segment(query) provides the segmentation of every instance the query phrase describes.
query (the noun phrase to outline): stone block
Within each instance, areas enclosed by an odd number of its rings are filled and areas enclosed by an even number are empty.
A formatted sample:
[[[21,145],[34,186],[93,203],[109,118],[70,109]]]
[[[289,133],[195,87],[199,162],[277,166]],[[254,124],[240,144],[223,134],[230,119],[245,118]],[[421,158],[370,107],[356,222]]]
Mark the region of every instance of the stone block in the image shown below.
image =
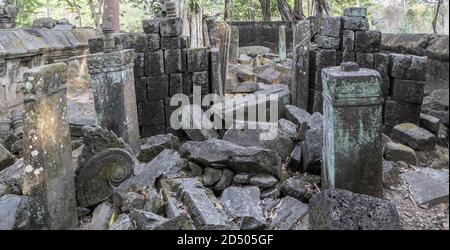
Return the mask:
[[[151,52],[147,52],[145,55],[145,72],[146,76],[151,76],[164,74],[165,73],[164,60],[164,54],[162,50],[157,50],[159,51]]]
[[[328,49],[335,50],[339,50],[340,46],[341,40],[339,37],[335,37],[320,35],[321,36],[317,36],[316,40],[317,42],[317,46],[322,49]]]
[[[356,53],[354,52],[342,52],[342,62],[356,62]]]
[[[159,34],[160,32],[160,19],[145,19],[147,20],[143,20],[142,24],[144,32],[147,34]]]
[[[169,76],[167,75],[159,75],[155,76],[152,76],[147,78],[147,100],[152,101],[163,99],[167,98],[169,95]]]
[[[15,161],[14,157],[11,154],[1,143],[0,145],[0,171],[8,167],[14,163]]]
[[[423,101],[424,95],[425,82],[418,81],[406,80],[394,79],[392,83],[392,99],[396,101],[409,103],[414,104],[421,105]]]
[[[355,52],[368,53],[375,53],[380,52],[381,46],[381,36],[382,38],[381,32],[377,31],[356,31],[355,36]]]
[[[373,57],[374,62],[373,69],[379,72],[382,78],[386,78],[389,77],[389,57],[387,54],[381,53],[375,53],[374,52]]]
[[[168,50],[164,50],[165,71],[168,74],[172,74],[181,72],[182,67],[181,58],[181,50],[179,49],[172,49]]]
[[[392,132],[391,137],[393,140],[401,143],[407,145],[415,150],[419,151],[434,150],[437,143],[435,135],[425,129],[421,128],[414,124],[409,123],[400,124],[395,126]]]
[[[142,126],[141,131],[142,137],[149,137],[158,135],[167,133],[166,132],[166,125],[157,125],[153,126]]]
[[[340,38],[341,34],[341,17],[337,16],[327,16],[323,18],[322,25],[323,25],[321,33],[322,37],[323,36],[331,37]]]
[[[143,102],[147,100],[147,78],[143,77],[139,77],[141,78],[135,78],[135,83],[136,101],[139,102]]]
[[[349,17],[367,17],[367,8],[361,7],[348,7],[350,8],[345,8],[343,12],[343,15]]]
[[[354,51],[355,43],[355,32],[351,30],[343,30],[342,33],[342,43],[341,50],[344,52],[352,52]]]
[[[389,69],[390,77],[398,79],[404,79],[405,77],[406,72],[409,68],[410,67],[412,62],[412,58],[410,55],[394,54],[389,54]]]
[[[358,53],[360,52],[356,53],[356,62],[361,68],[372,69],[373,69],[374,65],[374,58],[372,53]]]
[[[204,71],[206,72],[194,72],[192,75],[192,82],[193,86],[200,86],[201,88],[201,92],[204,96],[204,94],[209,94],[210,92],[209,79],[208,72]]]
[[[209,67],[209,56],[208,49],[206,48],[190,48],[192,49],[187,49],[187,60],[188,70],[189,72],[193,72],[208,71]]]
[[[421,114],[420,117],[420,126],[435,134],[436,134],[439,132],[440,126],[440,119],[437,118],[433,116],[425,114]]]
[[[385,149],[384,156],[386,160],[395,162],[402,161],[408,164],[413,166],[417,166],[418,162],[418,159],[414,150],[411,148],[402,144],[397,143],[393,142],[388,142],[385,147]]]
[[[419,124],[420,120],[421,106],[419,105],[401,102],[393,100],[388,100],[385,102],[384,117],[384,124],[390,127],[393,127],[399,124],[406,123],[410,123]]]
[[[160,22],[160,33],[161,37],[178,37],[182,35],[182,31],[183,27],[182,19],[178,17],[170,17],[168,18],[162,19]]]
[[[169,77],[170,80],[169,85],[169,96],[172,96],[178,94],[182,94],[183,92],[183,75],[181,74],[171,74]]]
[[[443,171],[430,168],[425,168],[419,171],[410,171],[405,173],[401,175],[401,179],[405,180],[408,184],[410,188],[412,196],[416,204],[421,205],[427,205],[431,206],[436,205],[442,203],[448,203],[449,199],[449,176],[448,172]]]
[[[193,74],[188,72],[184,73],[183,74],[183,93],[186,95],[191,95],[193,90]]]
[[[165,113],[164,100],[155,100],[157,101],[152,101],[142,102],[138,104],[139,124],[142,126],[146,126],[165,125]]]
[[[149,47],[149,39],[148,35],[144,34],[140,34],[136,36],[135,44],[135,48],[134,48],[137,53],[144,53],[148,51]]]
[[[135,58],[134,65],[134,76],[137,78],[143,77],[146,75],[145,68],[145,53],[137,53]]]
[[[180,49],[181,47],[181,41],[180,37],[164,37],[162,38],[161,39],[161,48],[165,50],[170,49]]]
[[[159,34],[149,34],[148,37],[148,51],[152,52],[157,51],[161,49],[161,40]]]
[[[367,18],[359,17],[348,17],[344,16],[343,18],[342,16],[342,26],[344,30],[362,31],[366,31],[369,30],[369,23]]]
[[[320,71],[321,69],[333,66],[336,66],[337,60],[337,55],[336,50],[319,50],[315,58],[316,59],[315,66],[316,64],[316,69]]]
[[[426,81],[427,73],[427,61],[426,57],[412,56],[411,57],[411,63],[410,67],[406,70],[405,75],[405,79],[412,80],[422,81]]]

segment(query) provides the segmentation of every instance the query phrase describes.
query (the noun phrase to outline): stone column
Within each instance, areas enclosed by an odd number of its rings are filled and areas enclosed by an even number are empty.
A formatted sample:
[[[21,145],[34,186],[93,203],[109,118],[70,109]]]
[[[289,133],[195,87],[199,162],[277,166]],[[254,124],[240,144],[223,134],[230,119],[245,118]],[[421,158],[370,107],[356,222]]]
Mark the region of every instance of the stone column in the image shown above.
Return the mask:
[[[212,37],[212,46],[218,48],[220,52],[219,55],[220,68],[221,72],[220,73],[222,85],[222,93],[226,93],[226,81],[228,70],[228,65],[230,53],[231,35],[231,29],[229,25],[225,22],[218,21],[214,21],[212,31],[211,33]]]
[[[309,21],[300,21],[294,28],[294,40],[293,44],[294,48],[293,70],[291,84],[292,104],[302,109],[306,110],[308,109],[309,91],[310,58],[310,50],[311,32],[310,25]]]
[[[383,103],[380,74],[376,70],[361,69],[355,62],[342,63],[340,67],[331,67],[322,70],[324,105],[324,145],[323,149],[324,165],[322,172],[322,180],[325,188],[336,188],[377,197],[383,197],[382,148],[382,103]]]
[[[59,63],[35,68],[25,72],[23,89],[24,97],[24,135],[23,140],[25,173],[24,178],[23,193],[30,197],[30,229],[49,230],[74,229],[78,223],[74,178],[74,169],[72,163],[72,149],[68,118],[66,98],[66,85],[68,74],[67,64]]]
[[[286,42],[286,26],[280,26],[279,29],[279,54],[280,60],[284,61],[285,60],[287,59]]]
[[[239,37],[240,33],[239,32],[239,28],[235,26],[231,26],[231,31],[230,46],[230,50],[229,59],[230,63],[236,63],[238,62],[239,54]]]
[[[92,86],[95,108],[97,115],[97,121],[98,125],[113,131],[118,136],[124,139],[131,147],[136,154],[140,149],[140,141],[134,78],[133,68],[134,68],[134,50],[124,50],[111,53],[103,53],[90,55],[87,59],[88,66],[92,81]]]

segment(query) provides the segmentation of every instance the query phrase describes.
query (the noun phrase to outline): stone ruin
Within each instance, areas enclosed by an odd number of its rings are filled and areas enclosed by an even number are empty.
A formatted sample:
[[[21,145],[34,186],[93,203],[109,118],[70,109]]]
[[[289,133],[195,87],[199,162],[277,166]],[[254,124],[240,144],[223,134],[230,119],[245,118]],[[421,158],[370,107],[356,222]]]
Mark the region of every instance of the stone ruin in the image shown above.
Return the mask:
[[[0,29],[0,78],[0,229],[161,230],[261,229],[284,230],[327,229],[374,230],[411,229],[404,210],[433,212],[448,203],[448,47],[448,36],[429,36],[385,34],[369,29],[366,8],[347,8],[342,17],[326,17],[291,23],[226,23],[211,19],[206,20],[208,32],[206,48],[192,48],[182,32],[182,20],[172,12],[163,19],[143,20],[143,33],[120,33],[105,38],[96,30],[55,27],[69,23],[38,19],[32,29]],[[197,94],[214,94],[217,98],[211,107],[195,101]],[[174,117],[200,127],[173,128],[170,119]],[[191,102],[183,107],[171,104],[171,99],[182,94]],[[275,130],[275,136],[268,141],[260,135]],[[410,197],[411,207],[404,207],[404,196]]]

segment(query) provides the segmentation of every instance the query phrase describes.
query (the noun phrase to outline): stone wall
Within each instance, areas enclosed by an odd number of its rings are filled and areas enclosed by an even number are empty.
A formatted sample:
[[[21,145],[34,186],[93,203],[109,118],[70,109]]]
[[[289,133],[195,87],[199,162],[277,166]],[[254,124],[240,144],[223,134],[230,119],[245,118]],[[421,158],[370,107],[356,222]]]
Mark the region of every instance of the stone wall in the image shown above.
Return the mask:
[[[382,43],[382,48],[384,51],[402,54],[409,54],[419,56],[427,56],[427,71],[425,91],[427,94],[432,92],[435,89],[449,89],[449,35],[417,34],[393,34],[387,33],[383,34]]]
[[[293,27],[295,26],[295,22],[283,21],[277,21],[273,22],[229,22],[229,25],[239,27],[239,34],[240,47],[251,46],[263,46],[271,48],[274,53],[278,53],[279,31],[280,26],[286,26],[286,36],[287,46],[288,50],[292,50],[293,46]]]

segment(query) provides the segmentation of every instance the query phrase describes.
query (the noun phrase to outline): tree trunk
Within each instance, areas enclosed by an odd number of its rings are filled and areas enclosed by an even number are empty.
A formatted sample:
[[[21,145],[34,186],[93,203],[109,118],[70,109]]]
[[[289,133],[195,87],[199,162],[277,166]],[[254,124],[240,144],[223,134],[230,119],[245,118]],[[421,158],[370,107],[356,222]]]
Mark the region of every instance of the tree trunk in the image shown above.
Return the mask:
[[[437,25],[440,9],[442,4],[442,0],[439,0],[437,4],[437,6],[435,16],[432,23],[433,30],[434,34],[437,34]]]
[[[263,17],[263,21],[268,22],[272,21],[271,20],[271,9],[270,0],[259,0],[259,1],[261,5],[262,13]]]
[[[278,0],[278,8],[281,15],[283,21],[292,21],[293,19],[293,15],[292,10],[287,1],[288,0]]]
[[[303,12],[303,0],[295,0],[294,11],[294,16],[295,20],[306,20],[306,18]]]
[[[225,0],[224,3],[224,20],[225,22],[228,21],[229,17],[230,7],[230,1],[232,0]]]
[[[102,12],[103,0],[99,0],[97,7],[94,3],[94,0],[89,0],[88,3],[90,10],[91,16],[94,23],[95,28],[98,29],[100,28],[100,21],[102,16]]]
[[[309,15],[312,16],[331,15],[331,9],[329,5],[328,0],[310,0],[309,5]]]

